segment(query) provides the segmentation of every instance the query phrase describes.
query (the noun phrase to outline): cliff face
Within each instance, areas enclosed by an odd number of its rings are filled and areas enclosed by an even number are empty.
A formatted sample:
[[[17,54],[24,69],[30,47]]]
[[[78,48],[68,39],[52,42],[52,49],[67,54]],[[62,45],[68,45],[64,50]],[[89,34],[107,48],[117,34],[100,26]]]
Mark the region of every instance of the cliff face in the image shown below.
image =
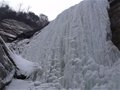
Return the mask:
[[[1,21],[0,22],[0,90],[2,90],[4,87],[5,86],[12,81],[13,77],[18,78],[25,79],[27,77],[26,73],[27,72],[23,73],[13,60],[13,59],[8,52],[10,52],[6,49],[5,42],[7,42],[8,44],[8,41],[11,45],[12,46],[15,48],[15,45],[17,48],[17,42],[15,43],[13,42],[14,40],[19,41],[23,39],[29,38],[33,36],[34,33],[38,31],[38,30],[33,29],[30,25],[28,25],[23,22],[18,21],[13,19],[4,19]],[[43,22],[44,26],[43,27],[47,24],[45,22],[43,19]],[[1,38],[1,36],[4,40],[4,42]],[[34,64],[32,65],[36,67]],[[42,23],[42,22],[40,23],[41,25]],[[20,61],[23,62],[25,61]],[[33,77],[32,74],[31,76]],[[18,59],[17,57],[16,59]],[[32,67],[31,65],[30,67]]]
[[[5,19],[1,21],[0,24],[0,37],[1,35],[3,39],[7,42],[11,42],[15,39],[17,39],[17,37],[23,33],[27,32],[34,31],[33,28],[26,24],[22,22],[17,21],[12,19]],[[23,38],[24,39],[25,37],[26,36],[22,37],[22,36],[18,38]]]
[[[118,48],[120,51],[120,0],[110,0],[111,4],[110,2],[110,8],[109,13],[111,25],[112,35],[112,40],[113,42]]]
[[[0,39],[0,90],[3,88],[5,87],[3,86],[6,86],[12,79],[15,73],[15,66],[14,66],[12,61],[11,60],[11,59],[8,54],[6,49],[2,41],[1,42],[1,37]]]

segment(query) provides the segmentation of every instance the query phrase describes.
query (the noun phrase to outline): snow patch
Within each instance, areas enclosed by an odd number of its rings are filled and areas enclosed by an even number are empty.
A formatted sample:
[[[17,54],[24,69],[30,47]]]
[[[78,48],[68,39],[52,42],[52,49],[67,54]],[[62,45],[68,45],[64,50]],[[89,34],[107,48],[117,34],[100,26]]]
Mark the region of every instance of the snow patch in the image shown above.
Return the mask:
[[[29,76],[37,69],[43,70],[42,69],[37,63],[31,62],[21,57],[20,55],[14,54],[14,61],[17,67],[19,68],[21,74],[22,73],[24,75]]]

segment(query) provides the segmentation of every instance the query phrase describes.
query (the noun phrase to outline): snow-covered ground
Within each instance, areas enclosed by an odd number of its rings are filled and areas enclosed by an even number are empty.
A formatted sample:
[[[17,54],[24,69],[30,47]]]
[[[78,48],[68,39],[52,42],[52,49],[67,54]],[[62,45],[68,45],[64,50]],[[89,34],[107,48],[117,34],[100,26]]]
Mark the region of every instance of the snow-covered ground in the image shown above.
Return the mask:
[[[38,81],[33,82],[33,81],[28,80],[24,80],[14,79],[11,83],[11,84],[4,89],[9,90],[66,90],[64,89],[55,83],[42,83]],[[75,88],[75,90],[76,90],[76,89]]]
[[[9,86],[6,86],[6,90],[30,90],[30,86],[32,86],[29,84],[33,83],[31,81],[23,80],[13,79]]]

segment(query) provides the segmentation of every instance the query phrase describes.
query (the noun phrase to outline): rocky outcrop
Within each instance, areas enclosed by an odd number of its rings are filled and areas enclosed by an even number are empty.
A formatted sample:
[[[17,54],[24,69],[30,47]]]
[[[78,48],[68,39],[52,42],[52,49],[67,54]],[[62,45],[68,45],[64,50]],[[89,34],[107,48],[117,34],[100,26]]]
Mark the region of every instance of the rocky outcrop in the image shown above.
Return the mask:
[[[2,37],[6,42],[10,42],[17,38],[17,37],[23,33],[30,31],[34,31],[33,28],[32,28],[28,25],[22,22],[21,22],[14,20],[10,19],[7,19],[3,20],[0,24],[0,36],[2,36]]]
[[[1,37],[0,38],[0,90],[4,88],[7,84],[12,81],[13,77],[19,79],[27,79],[31,78],[29,79],[35,80],[37,74],[42,75],[42,71],[43,73],[42,69],[37,63],[31,62],[12,52]]]
[[[110,0],[110,8],[109,13],[111,24],[112,36],[112,40],[113,42],[118,48],[120,51],[120,0]]]
[[[1,21],[0,22],[0,90],[2,90],[10,81],[11,83],[12,78],[15,77],[13,78],[25,79],[29,77],[34,78],[34,73],[30,75],[26,75],[26,71],[25,73],[21,72],[21,70],[16,64],[14,61],[15,61],[19,58],[11,57],[11,53],[14,57],[14,53],[11,52],[11,50],[7,50],[10,48],[7,48],[5,42],[13,42],[14,43],[12,44],[11,44],[14,48],[18,46],[17,44],[16,46],[17,42],[14,42],[12,41],[15,41],[16,39],[16,41],[32,37],[36,32],[40,30],[40,28],[36,29],[32,29],[34,28],[28,25],[23,22],[18,21],[13,19],[5,19]],[[36,67],[37,66],[33,64],[33,69],[36,69],[34,70],[32,71],[35,72],[37,75]],[[44,26],[41,28],[45,27],[46,23],[44,23],[46,21],[43,21],[43,22]],[[13,44],[16,45],[14,46],[13,45]],[[4,42],[3,40],[4,38]],[[18,43],[19,44],[19,41]]]
[[[15,73],[15,68],[14,63],[13,63],[11,58],[9,56],[7,52],[7,50],[4,44],[3,43],[2,39],[0,37],[0,90],[7,84],[11,81]]]

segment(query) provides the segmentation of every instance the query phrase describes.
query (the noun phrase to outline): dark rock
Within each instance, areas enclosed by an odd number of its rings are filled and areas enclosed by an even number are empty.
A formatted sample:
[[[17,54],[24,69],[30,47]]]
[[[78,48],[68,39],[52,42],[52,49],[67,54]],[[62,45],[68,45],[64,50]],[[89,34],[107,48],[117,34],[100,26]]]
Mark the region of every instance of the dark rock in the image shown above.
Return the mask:
[[[25,32],[32,31],[33,31],[33,28],[26,24],[25,23],[10,19],[4,19],[0,24],[0,37],[1,35],[3,39],[7,42],[12,42],[15,38],[16,40],[16,36],[17,37],[23,33]]]
[[[117,5],[120,1],[120,0],[107,0],[110,2],[110,6],[116,6],[116,3]]]
[[[120,0],[109,0],[110,2],[110,8],[109,13],[111,25],[112,35],[112,40],[113,42],[118,48],[120,51]]]
[[[20,75],[15,75],[15,78],[20,79],[24,79],[22,80],[27,79],[27,78],[28,77],[22,74]]]
[[[6,42],[10,42],[10,43],[16,40],[20,40],[19,41],[24,39],[28,39],[32,37],[35,33],[39,31],[43,28],[49,24],[50,23],[46,20],[43,20],[42,17],[40,22],[38,22],[38,27],[34,28],[33,27],[28,25],[23,22],[18,21],[13,19],[5,19],[0,22],[0,35],[4,40]]]
[[[12,79],[15,73],[15,67],[11,60],[11,58],[9,57],[4,45],[1,40],[0,38],[0,90],[4,88]]]

